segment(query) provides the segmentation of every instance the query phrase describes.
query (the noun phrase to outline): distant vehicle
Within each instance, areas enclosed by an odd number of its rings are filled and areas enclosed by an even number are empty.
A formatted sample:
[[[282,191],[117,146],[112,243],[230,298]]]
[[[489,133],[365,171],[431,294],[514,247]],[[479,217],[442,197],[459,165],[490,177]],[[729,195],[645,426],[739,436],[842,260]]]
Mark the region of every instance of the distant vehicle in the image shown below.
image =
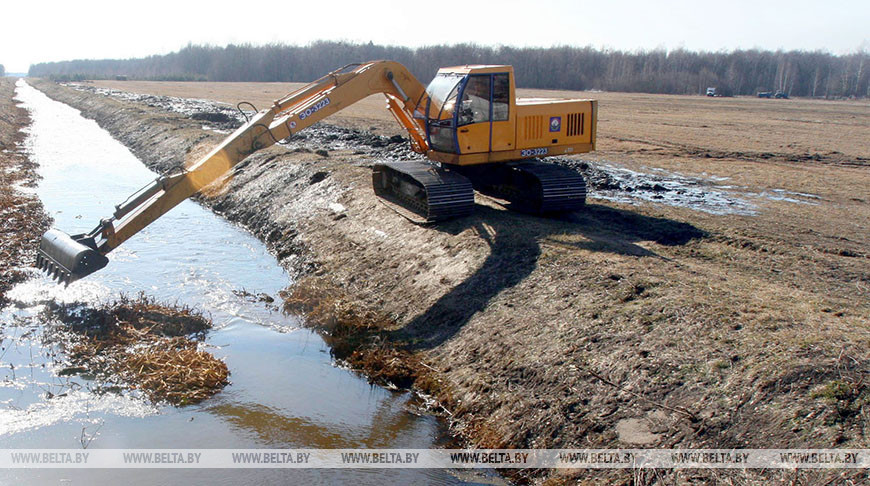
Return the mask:
[[[773,92],[768,91],[766,92],[758,92],[757,96],[759,97],[757,98],[767,98],[769,99],[773,97]]]
[[[774,94],[774,98],[779,99],[789,99],[789,98],[788,94],[783,91],[778,91]]]
[[[718,96],[717,88],[713,87],[708,87],[706,91],[706,96],[713,97]]]

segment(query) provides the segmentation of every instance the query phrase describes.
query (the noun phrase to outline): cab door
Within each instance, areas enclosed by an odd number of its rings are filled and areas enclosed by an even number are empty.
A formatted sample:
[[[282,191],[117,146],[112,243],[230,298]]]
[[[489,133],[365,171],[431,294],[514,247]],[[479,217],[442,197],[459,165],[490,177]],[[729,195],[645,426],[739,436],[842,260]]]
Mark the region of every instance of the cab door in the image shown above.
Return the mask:
[[[511,107],[511,102],[513,98],[513,90],[511,84],[511,77],[508,72],[492,74],[492,124],[490,150],[494,152],[512,150],[517,149],[514,145],[515,139],[515,124],[512,118]]]
[[[488,74],[468,76],[460,94],[456,115],[457,125],[457,153],[463,154],[478,153],[483,153],[491,151],[492,105],[492,76]]]

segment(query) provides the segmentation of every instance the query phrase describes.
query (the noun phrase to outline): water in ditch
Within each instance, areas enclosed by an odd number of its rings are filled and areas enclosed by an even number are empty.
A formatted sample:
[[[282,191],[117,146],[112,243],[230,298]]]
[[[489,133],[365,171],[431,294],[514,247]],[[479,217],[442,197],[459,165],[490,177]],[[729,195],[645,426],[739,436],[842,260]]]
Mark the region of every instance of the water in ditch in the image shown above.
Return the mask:
[[[270,304],[249,296],[263,294],[277,299],[277,292],[292,282],[258,240],[191,201],[186,201],[112,253],[109,267],[63,289],[41,275],[18,286],[9,293],[15,304],[0,312],[0,448],[354,448],[427,448],[435,446],[444,433],[436,419],[419,411],[412,396],[371,386],[354,373],[334,365],[324,341]],[[215,325],[207,340],[210,352],[228,363],[231,383],[221,393],[197,405],[184,407],[156,406],[130,393],[96,393],[97,383],[82,375],[61,376],[54,355],[57,351],[43,342],[44,329],[36,318],[45,300],[99,302],[142,291],[164,302],[192,305],[211,316]],[[118,142],[76,110],[52,100],[21,81],[16,94],[33,118],[27,144],[42,177],[37,192],[57,227],[71,234],[90,230],[120,202],[155,176]],[[446,470],[140,470],[91,470],[24,470],[0,472],[0,482],[64,484],[122,481],[127,484],[193,481],[214,484],[352,481],[359,484],[380,484],[384,482],[452,484],[468,482]]]

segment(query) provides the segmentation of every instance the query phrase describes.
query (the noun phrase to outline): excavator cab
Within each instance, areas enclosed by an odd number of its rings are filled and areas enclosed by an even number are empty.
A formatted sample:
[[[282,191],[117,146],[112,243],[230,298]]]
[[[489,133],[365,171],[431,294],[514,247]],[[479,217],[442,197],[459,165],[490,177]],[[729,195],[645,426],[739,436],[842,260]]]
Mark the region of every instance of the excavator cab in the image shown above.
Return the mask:
[[[512,150],[515,135],[513,70],[511,66],[465,66],[440,69],[426,89],[426,94],[415,110],[415,118],[425,137],[425,153],[430,159],[446,164],[438,167],[422,162],[384,162],[373,165],[373,186],[376,194],[385,201],[398,204],[394,208],[413,221],[420,223],[427,223],[464,216],[471,213],[474,205],[473,181],[458,169],[462,163],[485,163],[494,151]],[[467,157],[478,157],[474,161]]]
[[[513,67],[505,65],[475,65],[440,69],[427,89],[428,99],[426,110],[425,129],[429,149],[427,156],[449,170],[466,178],[478,192],[507,202],[510,208],[536,213],[578,210],[585,202],[586,189],[583,177],[573,169],[537,161],[540,157],[588,152],[594,148],[597,103],[592,100],[570,99],[516,99]]]
[[[437,152],[460,155],[513,149],[514,123],[511,103],[514,98],[513,72],[511,66],[465,66],[441,69],[427,88],[429,100],[426,111],[426,131],[430,148]]]
[[[464,166],[515,161],[557,155],[571,155],[595,150],[597,101],[585,99],[516,98],[514,69],[508,65],[470,65],[440,69],[426,90],[428,100],[425,106],[425,133],[429,148],[427,155],[431,160],[452,166]]]

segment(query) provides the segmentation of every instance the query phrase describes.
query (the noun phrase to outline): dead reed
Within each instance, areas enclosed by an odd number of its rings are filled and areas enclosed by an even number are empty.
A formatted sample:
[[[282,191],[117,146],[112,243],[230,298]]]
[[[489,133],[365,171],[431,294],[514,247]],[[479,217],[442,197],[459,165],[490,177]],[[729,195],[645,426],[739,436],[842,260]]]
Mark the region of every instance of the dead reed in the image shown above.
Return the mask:
[[[140,390],[153,401],[181,405],[196,403],[218,393],[228,382],[229,371],[225,363],[200,348],[200,342],[212,322],[200,313],[185,306],[162,304],[141,293],[136,299],[122,296],[116,301],[96,306],[81,304],[51,304],[46,311],[47,320],[62,323],[55,336],[73,366],[83,368],[94,374],[107,379],[119,379],[133,388]]]

